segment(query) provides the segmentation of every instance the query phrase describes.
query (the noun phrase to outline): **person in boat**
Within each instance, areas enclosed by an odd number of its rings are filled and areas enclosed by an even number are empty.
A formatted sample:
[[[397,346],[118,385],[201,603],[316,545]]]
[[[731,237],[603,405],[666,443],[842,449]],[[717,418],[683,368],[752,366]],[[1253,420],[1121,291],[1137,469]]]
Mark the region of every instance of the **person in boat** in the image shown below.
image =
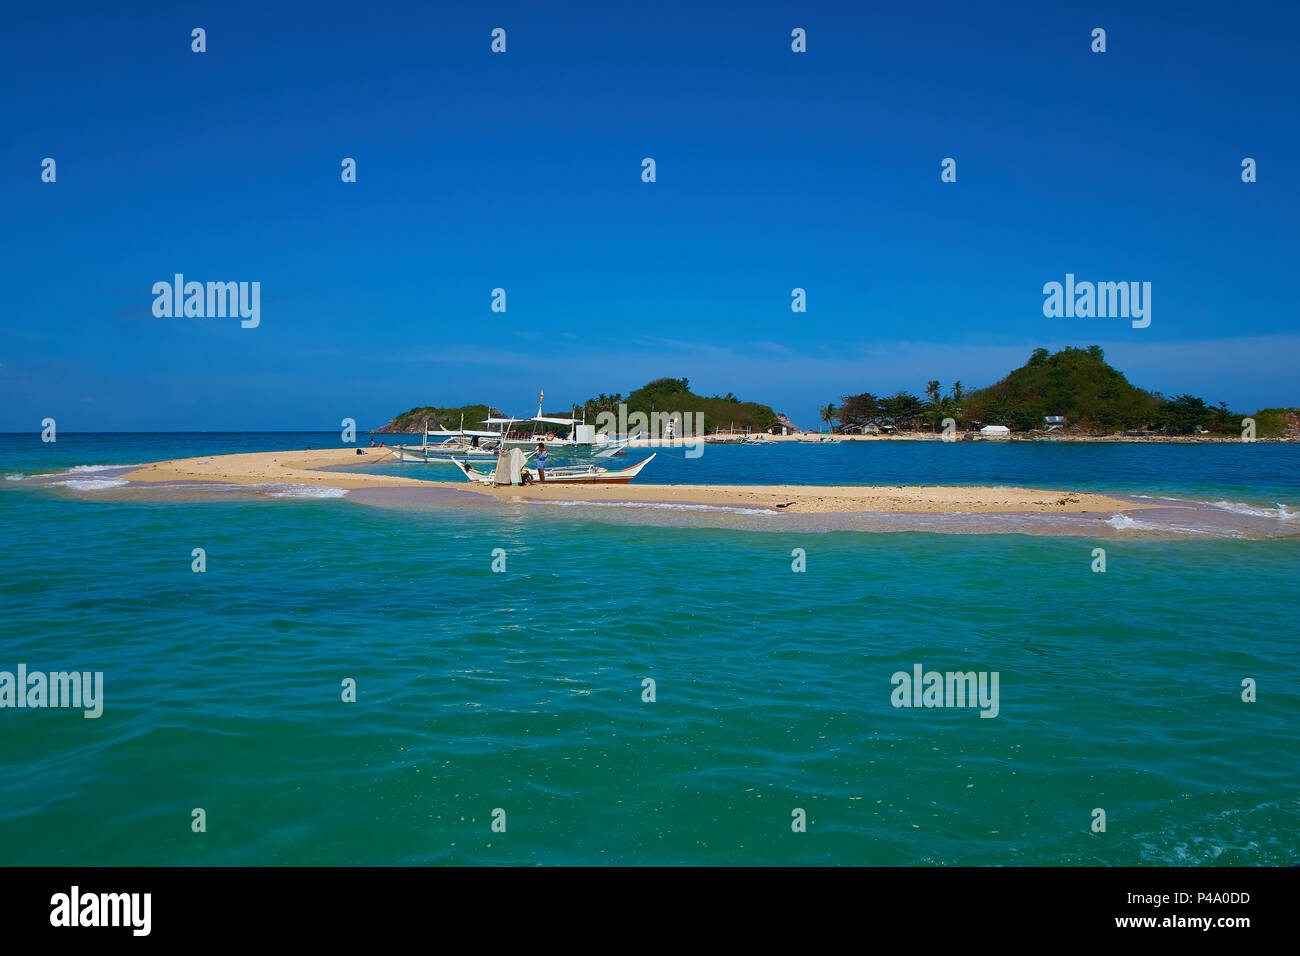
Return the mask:
[[[537,454],[537,469],[540,482],[545,483],[546,454],[547,455],[544,443],[539,443]]]

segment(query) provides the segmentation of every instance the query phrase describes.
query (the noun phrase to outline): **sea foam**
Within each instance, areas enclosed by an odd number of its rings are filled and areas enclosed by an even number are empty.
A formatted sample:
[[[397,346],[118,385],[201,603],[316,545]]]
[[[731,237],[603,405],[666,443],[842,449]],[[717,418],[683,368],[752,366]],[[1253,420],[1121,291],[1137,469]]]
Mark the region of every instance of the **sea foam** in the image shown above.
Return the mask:
[[[272,489],[278,489],[270,492],[270,497],[283,498],[319,499],[340,498],[348,495],[348,489],[329,486],[323,486],[295,484],[272,483],[256,487]]]
[[[75,479],[57,482],[57,484],[80,491],[86,491],[103,490],[116,487],[120,487],[129,484],[125,479]]]
[[[1290,511],[1285,504],[1278,502],[1276,509],[1261,508],[1238,502],[1230,502],[1226,500],[1222,500],[1215,502],[1203,502],[1211,506],[1237,514],[1281,520],[1292,520],[1298,517],[1300,513]]]
[[[1127,515],[1121,513],[1114,515],[1105,523],[1117,530],[1155,530],[1152,526],[1141,523],[1136,521]]]
[[[1245,536],[1239,529],[1219,527],[1198,527],[1176,524],[1159,524],[1134,519],[1127,515],[1120,513],[1113,516],[1104,523],[1119,531],[1147,531],[1167,534],[1202,535],[1230,538],[1240,538]]]

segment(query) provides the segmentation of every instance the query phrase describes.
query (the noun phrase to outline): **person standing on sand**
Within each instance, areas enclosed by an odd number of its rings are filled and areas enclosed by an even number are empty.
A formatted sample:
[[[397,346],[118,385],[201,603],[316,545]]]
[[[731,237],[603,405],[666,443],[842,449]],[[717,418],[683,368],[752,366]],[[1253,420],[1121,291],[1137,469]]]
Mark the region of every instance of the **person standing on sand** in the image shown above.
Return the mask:
[[[546,451],[544,443],[538,443],[537,468],[539,476],[539,481],[545,483]]]

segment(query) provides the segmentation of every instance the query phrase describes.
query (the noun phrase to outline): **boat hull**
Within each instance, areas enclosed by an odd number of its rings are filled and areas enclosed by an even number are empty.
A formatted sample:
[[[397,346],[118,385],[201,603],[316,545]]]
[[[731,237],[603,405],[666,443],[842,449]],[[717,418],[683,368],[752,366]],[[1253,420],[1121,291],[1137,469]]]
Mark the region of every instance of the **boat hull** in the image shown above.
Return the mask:
[[[539,480],[536,467],[525,467],[520,472],[525,484],[544,486],[552,484],[623,484],[631,482],[656,455],[652,455],[627,469],[611,470],[593,466],[579,468],[561,466],[553,469],[547,469],[545,482]],[[480,472],[470,467],[465,462],[452,459],[470,481],[480,484],[494,485],[493,472]]]

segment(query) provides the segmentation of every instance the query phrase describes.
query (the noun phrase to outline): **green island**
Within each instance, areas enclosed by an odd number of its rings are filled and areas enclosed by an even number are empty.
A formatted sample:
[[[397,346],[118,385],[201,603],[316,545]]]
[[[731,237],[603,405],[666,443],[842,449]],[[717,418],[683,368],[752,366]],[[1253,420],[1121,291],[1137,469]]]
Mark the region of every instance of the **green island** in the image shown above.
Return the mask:
[[[1066,435],[1099,436],[1120,433],[1141,437],[1208,435],[1241,437],[1244,417],[1254,418],[1257,438],[1275,438],[1300,435],[1300,410],[1289,408],[1264,409],[1248,414],[1229,410],[1223,401],[1215,405],[1188,393],[1169,397],[1133,386],[1122,373],[1107,363],[1099,345],[1085,348],[1067,347],[1053,354],[1044,348],[1035,349],[1026,363],[990,386],[966,391],[958,380],[945,392],[939,381],[928,381],[923,397],[904,391],[879,397],[869,392],[844,396],[838,404],[821,408],[821,419],[840,431],[865,431],[883,427],[906,431],[939,430],[947,417],[953,419],[959,429],[968,430],[982,426],[1004,426],[1017,433],[1059,431]]]
[[[627,414],[662,412],[690,414],[702,413],[708,430],[765,431],[784,425],[793,432],[793,425],[767,405],[742,401],[733,395],[705,397],[691,392],[688,379],[662,378],[650,382],[625,396],[621,393],[601,394],[573,407],[546,410],[545,414],[554,417],[576,417],[594,425],[603,411],[618,416],[620,405],[626,405]],[[427,427],[431,429],[460,427],[462,416],[466,428],[478,428],[485,418],[502,415],[500,410],[483,405],[471,405],[463,407],[445,408],[429,406],[415,408],[395,417],[375,433],[420,434]]]
[[[902,390],[888,396],[864,392],[843,397],[818,409],[823,426],[836,433],[932,433],[941,430],[945,419],[952,419],[959,431],[972,431],[984,426],[1005,426],[1013,433],[1053,432],[1065,437],[1124,435],[1135,437],[1241,436],[1245,417],[1254,419],[1256,436],[1261,439],[1300,438],[1300,408],[1273,408],[1244,413],[1191,394],[1168,396],[1138,388],[1107,362],[1100,346],[1068,347],[1054,353],[1039,347],[1025,363],[988,387],[966,390],[959,380],[945,389],[938,380],[929,381],[921,395]],[[687,378],[658,378],[628,393],[601,394],[574,406],[545,411],[549,417],[578,417],[594,424],[601,413],[640,412],[702,413],[707,432],[797,432],[791,420],[764,403],[742,400],[733,394],[705,396],[692,392]],[[474,428],[502,411],[486,404],[451,407],[420,406],[396,416],[373,433],[419,434],[426,430]]]

